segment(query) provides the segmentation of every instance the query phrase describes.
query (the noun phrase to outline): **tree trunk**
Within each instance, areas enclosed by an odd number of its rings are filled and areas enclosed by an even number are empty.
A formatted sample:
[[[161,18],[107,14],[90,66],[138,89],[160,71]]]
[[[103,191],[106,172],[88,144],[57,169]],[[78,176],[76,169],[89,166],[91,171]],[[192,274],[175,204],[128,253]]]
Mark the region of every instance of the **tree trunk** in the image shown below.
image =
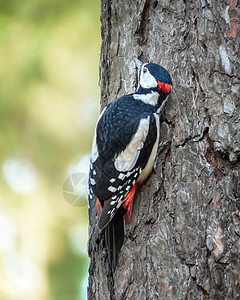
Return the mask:
[[[160,139],[165,146],[160,145],[157,162],[153,173],[136,194],[133,207],[133,217],[130,223],[125,223],[125,240],[120,254],[117,268],[112,279],[108,268],[108,260],[103,237],[97,227],[98,217],[93,207],[90,211],[90,229],[89,252],[90,258],[88,299],[239,299],[240,265],[239,261],[240,231],[240,122],[239,27],[240,9],[237,0],[214,1],[210,0],[193,1],[169,0],[138,0],[132,1],[102,0],[102,44],[100,64],[101,107],[122,95],[133,92],[136,88],[137,80],[137,72],[133,58],[138,57],[141,61],[158,63],[168,70],[173,80],[173,89],[161,117]]]

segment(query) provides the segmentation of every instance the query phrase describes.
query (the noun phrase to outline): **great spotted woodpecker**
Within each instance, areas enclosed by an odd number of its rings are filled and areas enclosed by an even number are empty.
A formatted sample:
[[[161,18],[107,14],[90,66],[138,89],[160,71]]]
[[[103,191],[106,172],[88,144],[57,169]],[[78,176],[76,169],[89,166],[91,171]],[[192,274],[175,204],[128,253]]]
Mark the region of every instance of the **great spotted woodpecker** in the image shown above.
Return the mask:
[[[93,194],[97,197],[97,206],[102,208],[99,224],[99,230],[105,229],[106,237],[109,250],[110,263],[116,265],[117,257],[122,245],[124,237],[124,231],[123,214],[129,220],[132,214],[132,207],[134,195],[138,186],[140,186],[152,171],[159,141],[159,114],[172,88],[172,81],[168,72],[162,67],[153,63],[143,63],[137,59],[135,59],[139,72],[139,85],[138,89],[135,93],[123,96],[112,102],[108,106],[104,108],[99,118],[96,126],[92,149],[90,164],[89,185],[89,202],[94,201]]]

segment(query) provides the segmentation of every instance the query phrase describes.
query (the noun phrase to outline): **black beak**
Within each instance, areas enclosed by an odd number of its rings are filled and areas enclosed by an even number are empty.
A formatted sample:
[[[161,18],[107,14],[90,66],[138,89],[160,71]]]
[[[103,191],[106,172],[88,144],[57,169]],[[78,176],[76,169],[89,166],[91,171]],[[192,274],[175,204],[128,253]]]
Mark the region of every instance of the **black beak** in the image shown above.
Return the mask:
[[[143,64],[141,61],[136,58],[134,58],[136,65],[140,73],[141,69],[141,68]]]

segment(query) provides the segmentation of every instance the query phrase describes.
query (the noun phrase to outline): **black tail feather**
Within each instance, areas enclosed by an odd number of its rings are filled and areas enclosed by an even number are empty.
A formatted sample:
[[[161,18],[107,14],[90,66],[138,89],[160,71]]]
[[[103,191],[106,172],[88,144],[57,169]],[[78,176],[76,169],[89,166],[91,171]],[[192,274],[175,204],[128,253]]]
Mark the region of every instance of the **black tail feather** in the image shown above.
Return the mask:
[[[117,212],[113,219],[111,220],[105,228],[105,238],[108,250],[109,263],[112,270],[112,272],[114,272],[116,268],[118,260],[118,258],[124,239],[124,229],[123,212],[121,208],[117,211]]]

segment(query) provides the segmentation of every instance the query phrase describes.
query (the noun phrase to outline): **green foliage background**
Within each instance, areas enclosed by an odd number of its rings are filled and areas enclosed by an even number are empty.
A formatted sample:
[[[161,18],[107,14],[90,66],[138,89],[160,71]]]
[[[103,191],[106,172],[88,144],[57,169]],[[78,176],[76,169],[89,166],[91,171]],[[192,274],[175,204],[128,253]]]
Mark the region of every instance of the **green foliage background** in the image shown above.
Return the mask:
[[[100,47],[100,0],[85,1],[46,0],[5,1],[1,0],[0,7],[0,177],[0,299],[49,299],[66,300],[86,298],[87,270],[88,265],[87,248],[87,206],[75,207],[66,202],[62,195],[62,184],[69,174],[69,166],[74,164],[82,157],[89,156],[94,127],[99,110],[98,68]],[[6,178],[10,168],[8,161],[19,161],[32,167],[35,186],[24,193],[13,188],[14,184]],[[21,183],[23,179],[22,169],[15,171],[15,185]]]

